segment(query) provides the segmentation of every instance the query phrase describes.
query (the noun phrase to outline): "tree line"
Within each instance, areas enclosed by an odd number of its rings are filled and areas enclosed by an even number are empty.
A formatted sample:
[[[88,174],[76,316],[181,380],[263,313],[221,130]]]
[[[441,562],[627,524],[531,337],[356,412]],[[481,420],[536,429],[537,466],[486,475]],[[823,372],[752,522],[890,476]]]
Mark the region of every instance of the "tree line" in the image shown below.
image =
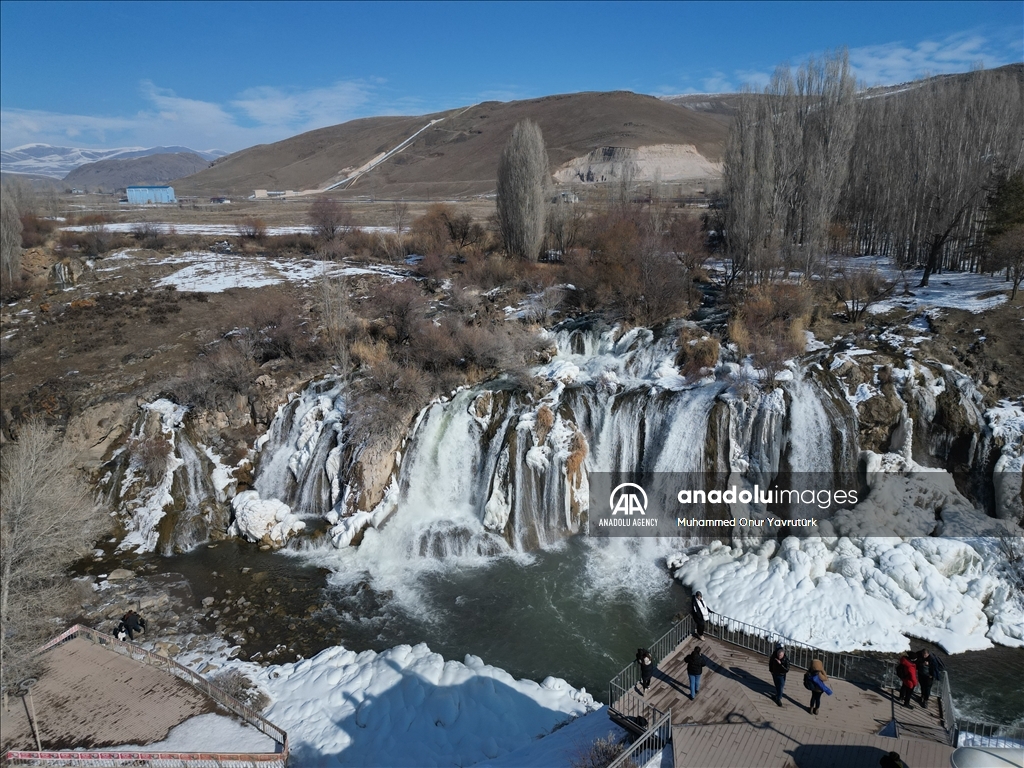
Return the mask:
[[[1012,266],[992,254],[993,217],[1001,193],[1013,193],[1024,168],[1024,106],[1019,69],[1009,68],[917,81],[894,91],[857,93],[845,50],[808,61],[795,72],[780,66],[764,89],[743,99],[726,148],[724,178],[726,247],[731,258],[730,279],[756,285],[782,273],[828,274],[829,255],[883,255],[901,269],[923,269],[921,285],[927,285],[932,274],[944,270],[992,270]],[[1021,224],[1019,213],[1016,223],[1003,221],[1006,231]]]

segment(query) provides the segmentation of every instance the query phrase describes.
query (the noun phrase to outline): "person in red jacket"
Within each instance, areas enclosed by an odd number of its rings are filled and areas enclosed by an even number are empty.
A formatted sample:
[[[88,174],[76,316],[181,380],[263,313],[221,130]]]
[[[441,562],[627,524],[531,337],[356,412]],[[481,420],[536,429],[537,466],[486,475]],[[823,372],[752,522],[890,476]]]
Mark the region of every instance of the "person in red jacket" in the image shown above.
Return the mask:
[[[897,669],[897,675],[902,682],[900,693],[900,698],[901,702],[904,707],[911,708],[911,696],[918,683],[916,663],[910,659],[908,655],[904,655],[900,660]]]

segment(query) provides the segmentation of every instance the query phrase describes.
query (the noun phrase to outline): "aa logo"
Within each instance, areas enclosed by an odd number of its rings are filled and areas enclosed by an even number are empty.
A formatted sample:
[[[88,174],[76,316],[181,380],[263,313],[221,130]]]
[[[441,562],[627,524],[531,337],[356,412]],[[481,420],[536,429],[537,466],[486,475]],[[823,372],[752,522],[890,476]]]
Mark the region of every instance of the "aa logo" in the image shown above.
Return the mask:
[[[609,504],[613,515],[620,513],[631,516],[638,512],[645,515],[648,502],[646,493],[642,487],[633,483],[623,483],[614,488],[609,497]]]

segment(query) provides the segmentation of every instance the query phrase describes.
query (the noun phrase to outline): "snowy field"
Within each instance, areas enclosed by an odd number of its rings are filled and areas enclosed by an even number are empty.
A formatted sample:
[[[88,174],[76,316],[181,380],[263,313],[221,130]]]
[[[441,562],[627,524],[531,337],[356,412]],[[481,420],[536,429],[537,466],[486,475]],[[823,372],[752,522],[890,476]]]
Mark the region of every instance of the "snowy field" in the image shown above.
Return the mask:
[[[100,225],[105,232],[130,234],[143,229],[162,234],[225,236],[239,236],[239,226],[234,224],[181,224],[146,222],[118,222],[99,225],[76,225],[63,227],[62,231],[79,232],[91,231]],[[300,234],[313,234],[314,226],[267,226],[264,233],[269,236],[278,236]],[[358,227],[361,231],[373,233],[393,233],[394,229],[390,227],[374,227]]]
[[[923,271],[910,271],[902,272],[894,267],[889,260],[881,257],[863,257],[855,259],[848,259],[845,263],[862,268],[874,268],[887,279],[895,281],[896,287],[890,298],[869,307],[869,312],[875,314],[883,313],[896,308],[911,310],[938,307],[967,310],[973,313],[977,313],[992,309],[1007,301],[1011,287],[1001,274],[992,275],[961,272],[945,272],[931,275],[928,287],[918,287]]]
[[[116,273],[135,270],[141,267],[177,267],[173,272],[155,281],[154,287],[173,287],[182,291],[205,293],[217,293],[234,288],[256,288],[289,282],[308,284],[326,276],[330,278],[361,275],[375,275],[393,280],[406,279],[406,270],[386,265],[357,266],[343,262],[323,261],[311,258],[289,259],[253,257],[204,251],[188,251],[170,256],[154,255],[133,249],[118,252],[96,263],[96,273]]]

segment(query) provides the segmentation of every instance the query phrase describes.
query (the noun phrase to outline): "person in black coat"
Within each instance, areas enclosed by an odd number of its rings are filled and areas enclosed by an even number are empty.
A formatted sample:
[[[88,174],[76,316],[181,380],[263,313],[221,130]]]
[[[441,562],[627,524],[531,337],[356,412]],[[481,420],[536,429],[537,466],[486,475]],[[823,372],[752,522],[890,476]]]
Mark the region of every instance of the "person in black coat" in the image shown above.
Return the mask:
[[[134,633],[141,632],[145,632],[146,624],[145,620],[135,611],[131,609],[122,617],[122,623],[128,636],[129,641],[134,639]]]
[[[690,686],[690,699],[694,700],[699,691],[701,675],[706,662],[700,646],[696,646],[692,652],[683,658],[687,665],[687,670]]]
[[[647,689],[651,686],[654,667],[653,659],[648,651],[642,648],[637,651],[636,660],[640,667],[640,680],[643,694],[646,694]]]
[[[776,693],[775,700],[778,706],[782,707],[782,698],[787,674],[790,667],[790,663],[782,647],[779,646],[775,648],[769,661],[769,668],[775,687]]]
[[[899,753],[892,751],[890,752],[879,759],[879,765],[883,768],[907,768],[906,763],[901,760]]]
[[[691,602],[691,614],[695,623],[696,629],[696,634],[699,639],[703,639],[706,625],[712,611],[705,605],[701,592],[698,591],[693,594]]]
[[[927,649],[923,649],[916,654],[916,664],[918,681],[921,691],[921,703],[926,709],[934,681],[941,673],[944,667],[935,655],[930,653]]]

